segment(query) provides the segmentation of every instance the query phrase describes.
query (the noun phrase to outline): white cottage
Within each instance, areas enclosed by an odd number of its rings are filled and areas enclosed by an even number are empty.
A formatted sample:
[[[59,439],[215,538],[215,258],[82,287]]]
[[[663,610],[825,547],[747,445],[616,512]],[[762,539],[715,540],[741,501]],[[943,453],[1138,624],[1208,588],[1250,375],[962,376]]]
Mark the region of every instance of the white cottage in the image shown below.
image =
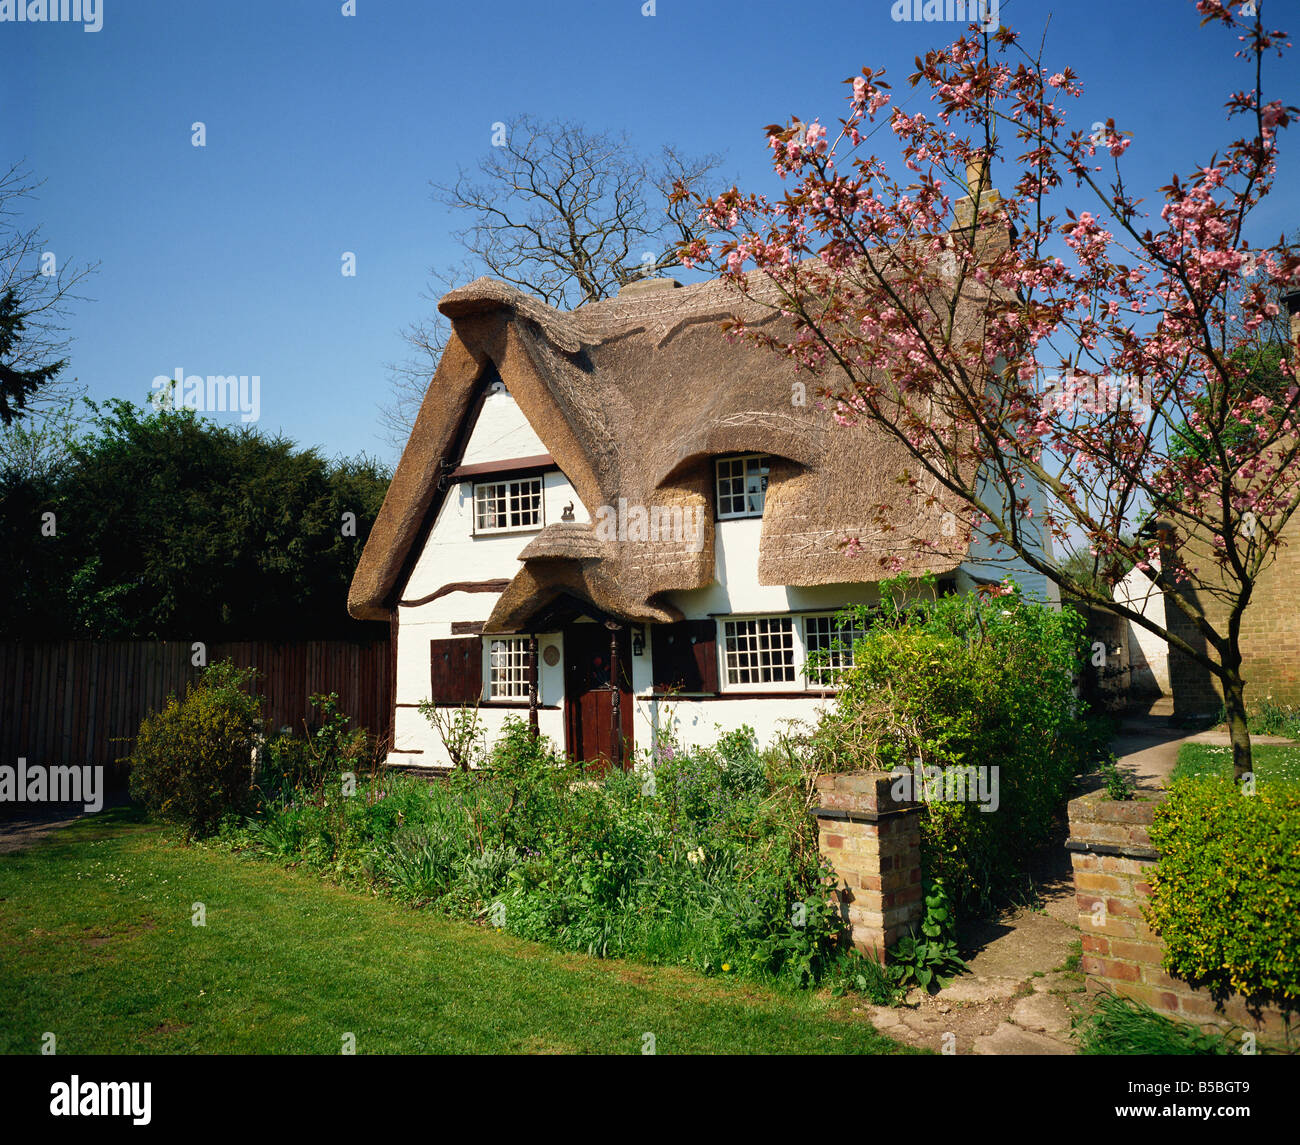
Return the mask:
[[[787,359],[746,341],[726,342],[718,324],[733,313],[759,324],[767,313],[717,281],[682,287],[672,281],[637,282],[614,298],[561,313],[500,282],[482,278],[440,300],[453,330],[354,577],[348,607],[357,618],[389,620],[395,657],[391,763],[445,768],[448,754],[416,704],[476,705],[491,736],[511,714],[528,720],[574,758],[631,765],[669,721],[683,743],[712,743],[720,733],[748,723],[766,741],[786,719],[811,719],[830,694],[834,678],[805,671],[808,654],[853,639],[834,619],[844,605],[878,601],[877,582],[894,571],[935,574],[946,590],[960,591],[1013,573],[1029,595],[1055,600],[1055,586],[982,539],[959,540],[954,509],[939,493],[928,507],[895,479],[909,465],[902,446],[868,426],[837,427]],[[908,539],[928,537],[932,548],[919,551]]]

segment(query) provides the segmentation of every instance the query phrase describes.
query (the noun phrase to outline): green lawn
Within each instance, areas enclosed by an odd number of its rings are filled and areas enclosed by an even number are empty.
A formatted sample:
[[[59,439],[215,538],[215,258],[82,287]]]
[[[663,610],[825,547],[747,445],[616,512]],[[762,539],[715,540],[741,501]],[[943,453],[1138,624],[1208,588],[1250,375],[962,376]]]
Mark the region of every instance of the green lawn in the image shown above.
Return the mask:
[[[451,921],[216,848],[186,847],[171,831],[150,825],[129,808],[89,817],[27,852],[0,856],[0,1052],[35,1053],[46,1031],[56,1034],[58,1053],[338,1053],[350,1032],[358,1053],[642,1053],[644,1034],[653,1033],[657,1053],[909,1053],[851,1012],[852,1002],[810,994],[788,994],[678,970],[562,954],[482,927]],[[191,905],[206,904],[206,927],[191,925]]]
[[[1300,785],[1300,744],[1252,744],[1252,765],[1259,784],[1287,783]],[[1196,743],[1186,743],[1180,748],[1176,765],[1171,777],[1171,782],[1190,777],[1215,774],[1232,776],[1232,756],[1230,747]]]

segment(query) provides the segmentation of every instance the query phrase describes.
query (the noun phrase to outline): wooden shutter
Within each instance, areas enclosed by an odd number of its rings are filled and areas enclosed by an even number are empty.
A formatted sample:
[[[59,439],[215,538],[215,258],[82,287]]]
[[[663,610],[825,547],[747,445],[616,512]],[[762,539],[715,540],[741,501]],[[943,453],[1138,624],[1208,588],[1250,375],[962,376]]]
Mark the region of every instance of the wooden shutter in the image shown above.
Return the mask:
[[[483,689],[482,672],[482,640],[478,637],[435,639],[430,641],[431,679],[431,699],[436,703],[467,704],[477,703],[481,698]]]
[[[652,633],[653,678],[654,691],[677,690],[687,692],[716,693],[718,689],[716,623],[712,620],[688,620],[671,624],[653,626]]]

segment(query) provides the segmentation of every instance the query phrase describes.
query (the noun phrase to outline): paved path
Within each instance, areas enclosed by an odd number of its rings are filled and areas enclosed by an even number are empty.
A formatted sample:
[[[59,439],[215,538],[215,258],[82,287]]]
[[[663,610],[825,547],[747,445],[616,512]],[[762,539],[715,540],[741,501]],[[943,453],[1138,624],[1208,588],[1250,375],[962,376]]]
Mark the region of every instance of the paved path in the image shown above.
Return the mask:
[[[1120,768],[1129,772],[1135,779],[1140,790],[1167,790],[1170,775],[1176,765],[1179,748],[1188,742],[1227,746],[1230,742],[1227,730],[1213,730],[1196,733],[1171,726],[1171,715],[1157,707],[1147,714],[1126,716],[1120,733],[1112,743]],[[1278,736],[1253,735],[1252,744],[1287,744],[1295,741]]]
[[[0,817],[0,854],[23,850],[58,830],[75,822],[86,814],[83,804],[54,803],[50,804],[21,804],[22,814]],[[104,809],[121,805],[129,801],[126,792],[110,791],[105,798]],[[7,806],[3,809],[8,812],[17,808]]]
[[[1073,886],[1048,898],[1049,910],[1023,909],[981,926],[988,936],[968,963],[970,973],[956,978],[949,987],[932,995],[913,989],[901,1007],[865,1006],[865,1010],[880,1032],[903,1042],[942,1053],[992,1055],[1067,1055],[1076,1052],[1070,1038],[1071,1022],[1085,993],[1083,976],[1063,969],[1078,939],[1077,927],[1055,916],[1061,911],[1050,910],[1052,901],[1074,913]],[[975,936],[967,929],[963,945]]]

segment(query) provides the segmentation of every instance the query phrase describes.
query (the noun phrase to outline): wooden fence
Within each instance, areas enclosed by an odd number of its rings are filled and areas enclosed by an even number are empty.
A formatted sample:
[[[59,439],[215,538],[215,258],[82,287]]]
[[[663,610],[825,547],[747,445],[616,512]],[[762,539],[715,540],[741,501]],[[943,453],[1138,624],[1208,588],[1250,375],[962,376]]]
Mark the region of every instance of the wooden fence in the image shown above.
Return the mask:
[[[196,680],[202,669],[192,665],[191,644],[179,642],[76,642],[0,643],[0,764],[14,765],[20,756],[37,765],[103,764],[120,777],[122,769],[110,767],[127,756],[142,718],[162,708],[171,693],[183,695],[186,684]],[[392,672],[389,642],[310,641],[281,644],[255,642],[211,644],[207,649],[207,663],[228,659],[241,667],[256,667],[261,674],[255,689],[263,700],[263,715],[268,732],[288,724],[298,732],[313,713],[307,697],[316,692],[337,692],[341,709],[360,725],[379,735],[389,732]]]

